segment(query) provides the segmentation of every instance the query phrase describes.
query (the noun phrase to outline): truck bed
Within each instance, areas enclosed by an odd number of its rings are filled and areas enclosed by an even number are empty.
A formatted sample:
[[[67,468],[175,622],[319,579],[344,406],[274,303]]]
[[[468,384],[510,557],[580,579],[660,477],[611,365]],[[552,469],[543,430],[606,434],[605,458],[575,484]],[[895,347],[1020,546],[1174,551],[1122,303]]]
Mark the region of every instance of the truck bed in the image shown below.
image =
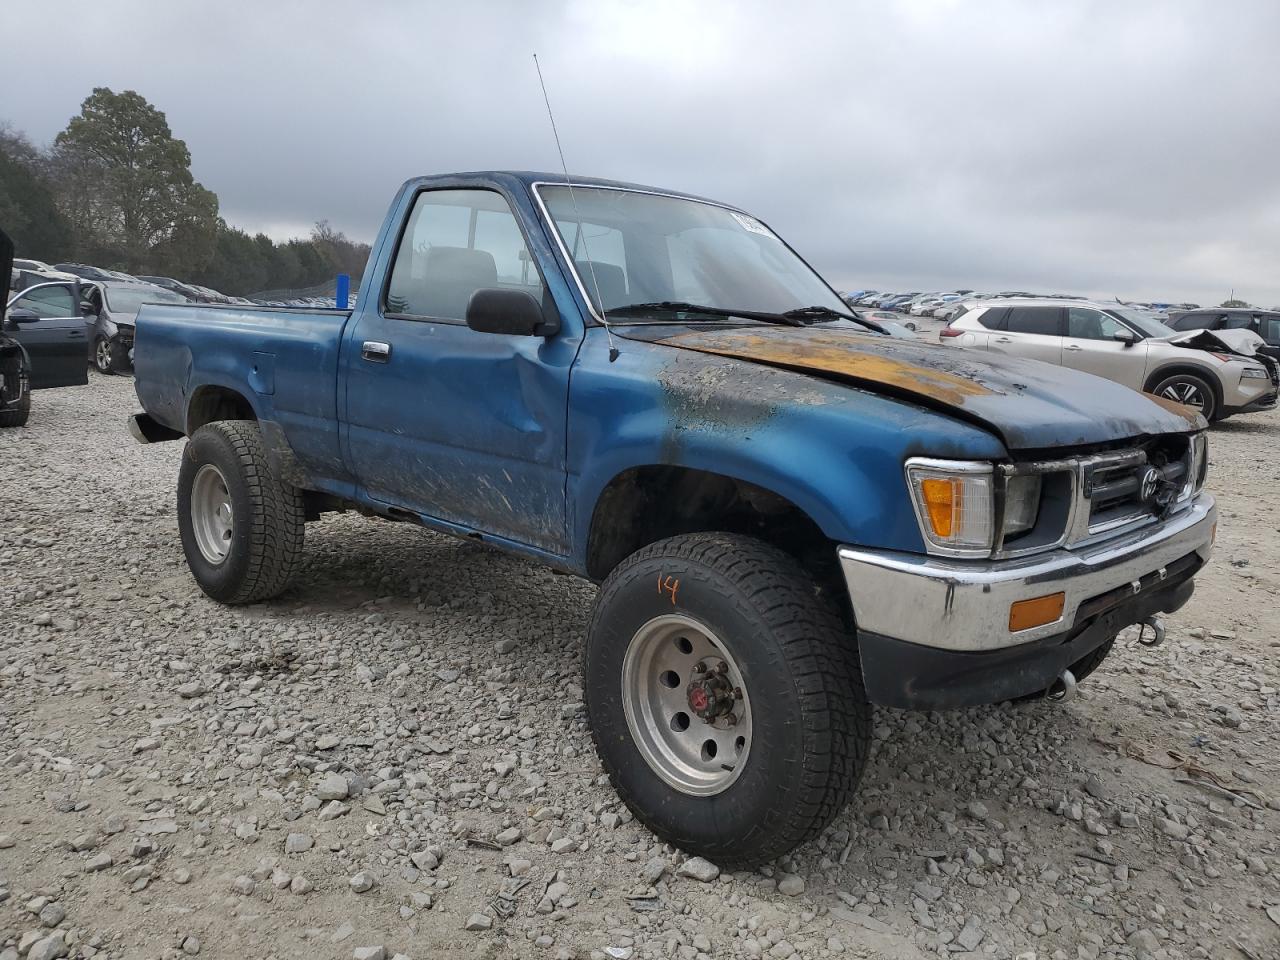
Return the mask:
[[[179,304],[148,304],[138,314],[135,341],[135,389],[142,406],[158,422],[180,433],[189,433],[188,425],[204,406],[219,402],[220,388],[242,394],[247,383],[252,391],[248,399],[258,420],[276,423],[288,433],[293,451],[304,468],[325,477],[346,476],[337,433],[337,374],[343,333],[352,311],[320,308]]]

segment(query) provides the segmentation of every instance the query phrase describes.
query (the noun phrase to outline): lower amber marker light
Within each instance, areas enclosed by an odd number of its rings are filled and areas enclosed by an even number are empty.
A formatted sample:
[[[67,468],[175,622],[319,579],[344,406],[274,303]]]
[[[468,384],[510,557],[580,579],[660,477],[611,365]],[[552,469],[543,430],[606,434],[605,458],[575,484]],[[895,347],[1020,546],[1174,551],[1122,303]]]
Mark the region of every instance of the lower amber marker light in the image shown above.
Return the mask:
[[[1009,619],[1009,632],[1017,632],[1057,621],[1062,615],[1065,603],[1065,592],[1015,602],[1010,606]]]

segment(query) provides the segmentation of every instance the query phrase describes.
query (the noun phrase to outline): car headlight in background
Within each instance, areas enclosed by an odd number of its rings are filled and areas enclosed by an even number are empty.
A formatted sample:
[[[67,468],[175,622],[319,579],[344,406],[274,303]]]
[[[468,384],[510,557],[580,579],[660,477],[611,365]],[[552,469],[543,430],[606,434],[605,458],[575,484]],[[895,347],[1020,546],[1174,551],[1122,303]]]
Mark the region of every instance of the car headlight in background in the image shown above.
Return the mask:
[[[980,557],[990,555],[994,538],[993,469],[990,463],[912,458],[906,464],[907,477],[921,530],[930,552],[954,556]]]

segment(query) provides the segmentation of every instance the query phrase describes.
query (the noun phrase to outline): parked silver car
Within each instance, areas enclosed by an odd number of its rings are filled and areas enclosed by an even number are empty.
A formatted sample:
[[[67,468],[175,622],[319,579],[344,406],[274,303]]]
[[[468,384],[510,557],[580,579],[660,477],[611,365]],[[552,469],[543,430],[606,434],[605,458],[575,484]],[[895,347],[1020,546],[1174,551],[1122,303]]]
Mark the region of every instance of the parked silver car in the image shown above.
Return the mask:
[[[1260,357],[1234,351],[1231,344],[1196,336],[1205,332],[1179,334],[1140,310],[1092,301],[1020,298],[980,302],[951,322],[939,335],[943,344],[1011,354],[1082,370],[1198,409],[1209,421],[1239,413],[1273,408],[1277,402],[1277,377],[1274,365]]]

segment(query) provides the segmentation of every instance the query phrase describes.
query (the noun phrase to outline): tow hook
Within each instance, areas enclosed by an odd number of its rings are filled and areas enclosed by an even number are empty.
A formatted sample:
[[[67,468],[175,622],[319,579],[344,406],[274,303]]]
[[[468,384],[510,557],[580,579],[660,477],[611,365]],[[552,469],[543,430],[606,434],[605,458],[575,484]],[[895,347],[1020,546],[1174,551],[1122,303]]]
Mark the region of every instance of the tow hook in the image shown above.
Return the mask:
[[[1049,700],[1060,703],[1065,703],[1076,698],[1078,690],[1076,678],[1070,669],[1066,669],[1048,690],[1046,696]]]
[[[1156,647],[1163,643],[1166,635],[1166,631],[1163,619],[1157,616],[1151,616],[1139,624],[1140,630],[1137,642],[1148,647]]]

